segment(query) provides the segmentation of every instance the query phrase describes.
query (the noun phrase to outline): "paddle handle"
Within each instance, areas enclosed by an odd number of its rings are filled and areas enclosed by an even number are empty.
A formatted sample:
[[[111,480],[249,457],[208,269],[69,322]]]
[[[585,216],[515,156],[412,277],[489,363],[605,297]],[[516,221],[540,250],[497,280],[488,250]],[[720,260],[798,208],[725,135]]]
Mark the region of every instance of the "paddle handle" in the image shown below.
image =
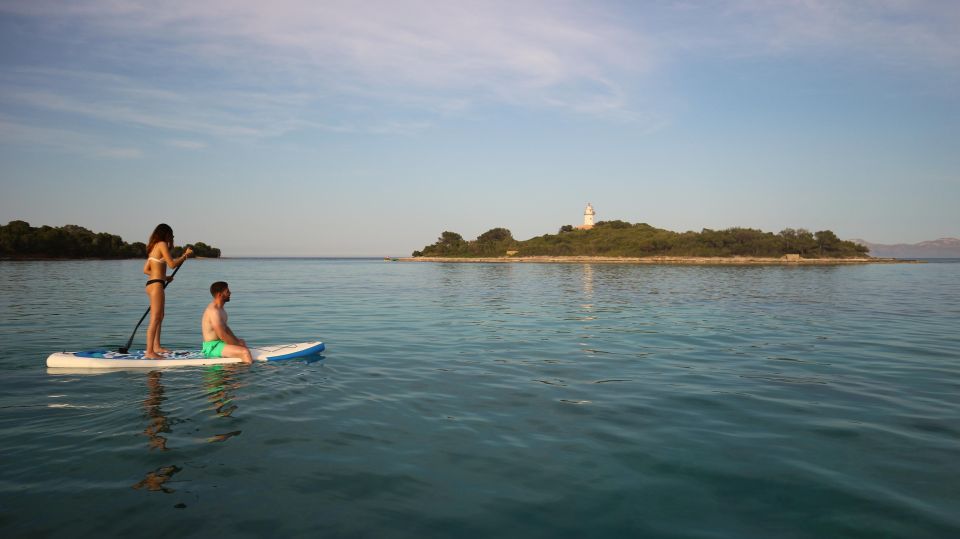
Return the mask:
[[[182,263],[178,266],[177,266],[171,274],[170,277],[172,279],[183,265],[183,263]],[[164,289],[167,287],[170,282],[170,280],[166,280],[163,284]],[[185,263],[186,259],[184,259]],[[148,310],[149,312],[149,308],[148,306]]]

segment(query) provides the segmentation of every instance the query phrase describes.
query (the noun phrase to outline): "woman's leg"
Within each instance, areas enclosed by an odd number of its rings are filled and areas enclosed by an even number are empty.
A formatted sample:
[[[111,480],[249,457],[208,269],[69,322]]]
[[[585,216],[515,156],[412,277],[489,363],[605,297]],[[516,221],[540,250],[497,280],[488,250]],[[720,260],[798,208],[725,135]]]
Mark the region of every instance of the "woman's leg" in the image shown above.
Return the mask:
[[[159,294],[159,316],[157,324],[157,328],[155,337],[154,350],[157,353],[164,353],[169,352],[169,350],[161,346],[161,336],[162,328],[165,312],[165,293],[162,285],[157,287],[160,289]]]
[[[162,359],[159,353],[164,351],[160,346],[160,334],[164,312],[165,296],[163,288],[161,284],[152,284],[147,288],[147,292],[150,298],[151,309],[150,320],[147,331],[147,346],[145,358],[156,359]]]

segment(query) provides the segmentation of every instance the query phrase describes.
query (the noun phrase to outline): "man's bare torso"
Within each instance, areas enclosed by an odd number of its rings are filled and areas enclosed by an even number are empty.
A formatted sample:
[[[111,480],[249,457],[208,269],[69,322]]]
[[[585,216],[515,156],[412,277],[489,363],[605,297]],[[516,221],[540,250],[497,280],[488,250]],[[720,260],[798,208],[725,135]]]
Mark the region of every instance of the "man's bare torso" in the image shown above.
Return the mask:
[[[211,302],[207,307],[203,314],[201,327],[204,341],[225,340],[222,335],[218,335],[217,327],[226,327],[228,317],[226,311],[222,307],[218,307],[215,303]]]

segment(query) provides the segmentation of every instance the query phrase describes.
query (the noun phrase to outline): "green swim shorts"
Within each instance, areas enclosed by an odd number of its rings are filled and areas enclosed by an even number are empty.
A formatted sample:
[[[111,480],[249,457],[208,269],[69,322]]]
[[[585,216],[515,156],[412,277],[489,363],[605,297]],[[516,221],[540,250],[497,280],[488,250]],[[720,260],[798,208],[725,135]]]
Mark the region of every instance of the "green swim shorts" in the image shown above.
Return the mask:
[[[202,352],[205,358],[218,358],[222,357],[222,352],[226,343],[221,340],[215,340],[211,341],[204,341],[202,345]]]

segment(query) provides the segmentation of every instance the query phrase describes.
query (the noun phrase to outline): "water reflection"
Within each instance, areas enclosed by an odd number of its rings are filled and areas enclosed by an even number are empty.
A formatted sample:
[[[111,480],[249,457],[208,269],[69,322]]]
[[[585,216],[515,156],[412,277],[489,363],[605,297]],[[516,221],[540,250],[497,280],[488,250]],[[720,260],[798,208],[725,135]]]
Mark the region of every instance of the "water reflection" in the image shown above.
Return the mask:
[[[232,437],[240,434],[243,432],[238,430],[239,431],[233,431],[226,433],[222,434],[218,434],[214,436],[207,439],[207,442],[212,443],[223,442]]]
[[[162,407],[167,398],[162,380],[163,372],[158,370],[149,372],[146,379],[147,395],[143,402],[144,413],[149,422],[143,432],[148,438],[149,450],[171,451],[166,435],[172,432],[171,425],[174,423]],[[244,367],[236,365],[213,365],[203,371],[203,387],[207,401],[218,418],[229,418],[237,410],[232,391],[241,386],[233,377],[237,370]],[[174,475],[182,471],[182,467],[175,465],[166,465],[149,471],[144,478],[133,485],[133,489],[169,493],[175,492],[166,485]],[[239,430],[214,435],[204,440],[208,443],[221,443],[241,434]]]
[[[230,417],[237,408],[229,391],[238,388],[240,384],[232,378],[236,372],[236,365],[212,365],[204,371],[204,384],[207,394],[207,400],[212,404],[211,409],[220,417]]]
[[[597,317],[593,315],[594,309],[594,267],[590,264],[586,264],[582,266],[581,283],[581,288],[583,300],[581,308],[585,313],[581,320],[593,320]]]
[[[212,365],[204,371],[204,384],[207,394],[207,399],[211,405],[211,409],[216,413],[217,417],[224,418],[230,417],[238,408],[234,401],[231,391],[237,389],[241,384],[234,377],[238,370],[245,366],[237,365]],[[209,443],[219,443],[241,434],[242,431],[238,430],[212,436],[205,440]]]
[[[161,382],[162,371],[151,371],[147,377],[148,396],[144,401],[145,414],[149,420],[147,427],[143,432],[148,436],[149,440],[148,444],[150,449],[168,450],[166,437],[160,433],[171,433],[170,420],[160,407],[165,399],[164,388]]]
[[[593,297],[594,273],[594,269],[592,264],[586,264],[581,268],[583,269],[581,281],[582,281],[582,290],[585,298],[592,299]]]
[[[487,308],[497,311],[502,311],[509,308],[514,270],[513,264],[505,263],[497,263],[493,264],[481,264],[478,269],[478,279],[482,286],[483,293],[480,298]]]
[[[148,419],[148,424],[143,432],[149,439],[148,444],[149,450],[158,449],[168,452],[167,439],[162,433],[167,434],[171,432],[170,420],[162,408],[162,404],[166,400],[164,387],[161,381],[162,377],[162,371],[150,371],[147,375],[147,396],[143,402],[145,415]],[[147,473],[144,478],[132,486],[133,489],[143,489],[168,493],[175,492],[164,485],[172,478],[172,476],[183,469],[174,465],[159,467]]]
[[[148,473],[144,479],[132,486],[133,489],[145,489],[151,491],[161,491],[165,493],[174,493],[173,489],[164,486],[174,475],[183,469],[174,465],[160,467]]]

